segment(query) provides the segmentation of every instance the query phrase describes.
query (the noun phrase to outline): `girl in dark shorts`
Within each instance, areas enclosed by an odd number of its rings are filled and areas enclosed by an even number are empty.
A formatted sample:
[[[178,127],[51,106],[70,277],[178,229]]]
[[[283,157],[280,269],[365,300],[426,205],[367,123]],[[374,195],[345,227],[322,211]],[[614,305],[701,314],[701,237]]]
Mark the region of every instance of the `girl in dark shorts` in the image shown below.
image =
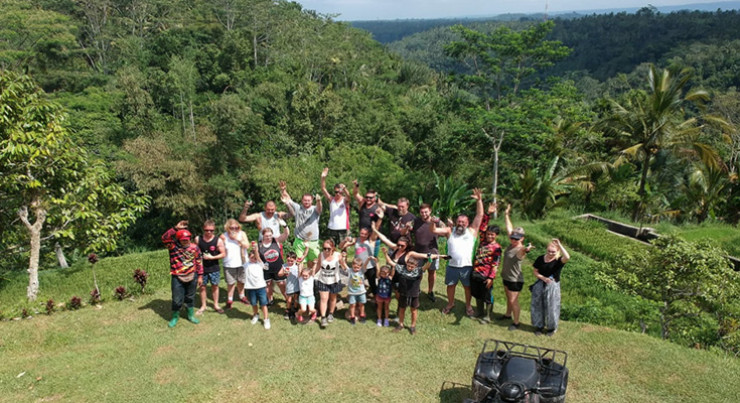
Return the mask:
[[[262,240],[258,243],[260,259],[268,265],[268,269],[264,271],[264,277],[267,284],[267,289],[268,305],[273,305],[273,294],[274,290],[273,283],[277,283],[280,290],[285,300],[287,301],[286,286],[285,284],[286,278],[282,269],[284,263],[282,243],[286,240],[289,234],[289,230],[286,225],[283,232],[279,237],[275,238],[271,228],[265,228],[261,230]]]
[[[334,320],[334,312],[336,307],[337,295],[342,290],[342,285],[339,280],[339,276],[340,272],[339,267],[341,257],[339,252],[335,251],[335,245],[333,240],[329,239],[323,242],[322,250],[316,262],[318,268],[316,286],[319,292],[320,297],[319,310],[321,317],[320,325],[322,329]]]

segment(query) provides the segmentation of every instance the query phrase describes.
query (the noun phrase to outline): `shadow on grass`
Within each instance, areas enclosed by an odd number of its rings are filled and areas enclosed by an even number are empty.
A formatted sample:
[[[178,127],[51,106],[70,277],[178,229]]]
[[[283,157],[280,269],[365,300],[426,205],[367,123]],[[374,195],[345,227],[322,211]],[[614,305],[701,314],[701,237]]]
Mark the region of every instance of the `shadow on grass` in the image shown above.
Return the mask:
[[[445,403],[451,403],[453,402],[458,403],[463,401],[463,400],[472,396],[472,390],[470,385],[465,385],[458,383],[450,381],[444,381],[441,387],[439,392],[440,402]]]
[[[156,299],[151,301],[147,304],[138,308],[140,310],[151,310],[158,314],[159,316],[168,321],[172,318],[172,304],[171,300]]]

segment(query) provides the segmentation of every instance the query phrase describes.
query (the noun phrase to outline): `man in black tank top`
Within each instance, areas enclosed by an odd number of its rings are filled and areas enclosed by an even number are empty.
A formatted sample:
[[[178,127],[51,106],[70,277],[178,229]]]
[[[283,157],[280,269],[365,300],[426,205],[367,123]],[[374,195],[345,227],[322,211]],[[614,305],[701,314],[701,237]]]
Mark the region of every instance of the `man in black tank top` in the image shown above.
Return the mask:
[[[211,285],[212,296],[214,303],[214,310],[219,313],[224,313],[223,309],[218,305],[219,297],[220,269],[219,260],[225,256],[225,247],[220,237],[215,236],[215,222],[211,220],[207,220],[203,226],[203,236],[196,237],[196,244],[199,248],[203,257],[203,267],[202,284],[199,291],[200,294],[201,306],[196,314],[200,315],[207,309],[207,287],[209,282]]]
[[[371,189],[367,190],[364,197],[359,195],[359,182],[355,179],[352,184],[354,184],[353,193],[355,199],[358,203],[359,223],[358,230],[364,228],[370,229],[372,227],[372,223],[377,220],[376,210],[379,206],[377,203],[377,194],[375,190]]]

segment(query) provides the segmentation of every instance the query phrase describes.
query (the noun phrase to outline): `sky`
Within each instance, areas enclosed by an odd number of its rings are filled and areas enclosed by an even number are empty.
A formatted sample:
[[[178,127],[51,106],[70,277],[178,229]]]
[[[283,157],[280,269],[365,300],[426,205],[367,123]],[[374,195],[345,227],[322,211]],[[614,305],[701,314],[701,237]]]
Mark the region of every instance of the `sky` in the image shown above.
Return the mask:
[[[546,2],[550,13],[566,11],[591,10],[617,8],[644,7],[650,5],[657,7],[687,4],[710,3],[717,3],[718,0],[582,0],[296,0],[306,9],[314,10],[323,14],[340,14],[336,19],[348,21],[359,20],[396,19],[424,19],[452,17],[490,16],[509,13],[540,13],[545,12]]]

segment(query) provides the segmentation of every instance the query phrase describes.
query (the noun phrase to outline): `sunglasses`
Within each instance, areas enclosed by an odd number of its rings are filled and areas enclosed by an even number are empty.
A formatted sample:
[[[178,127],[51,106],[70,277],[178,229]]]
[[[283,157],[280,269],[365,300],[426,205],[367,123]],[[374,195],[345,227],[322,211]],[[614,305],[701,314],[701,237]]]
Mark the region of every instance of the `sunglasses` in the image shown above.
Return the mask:
[[[232,230],[237,230],[241,228],[237,226],[231,226],[233,227],[228,227]]]
[[[374,196],[370,196],[366,195],[365,198],[368,199],[373,199],[376,197]]]
[[[213,232],[216,230],[212,229],[205,229],[202,231],[207,232]]]
[[[329,247],[325,247],[321,250],[326,251],[331,251],[331,248]]]
[[[404,248],[408,245],[406,244],[400,244],[400,243],[396,245],[400,248]]]

